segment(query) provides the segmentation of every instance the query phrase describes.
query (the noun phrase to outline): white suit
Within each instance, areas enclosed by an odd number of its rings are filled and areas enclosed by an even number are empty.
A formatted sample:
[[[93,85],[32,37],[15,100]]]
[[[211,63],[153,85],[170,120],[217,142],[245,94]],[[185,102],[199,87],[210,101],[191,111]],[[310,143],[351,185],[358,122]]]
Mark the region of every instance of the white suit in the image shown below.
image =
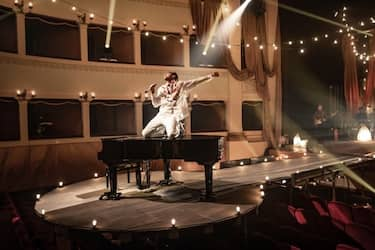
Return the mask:
[[[182,122],[189,114],[189,109],[187,97],[188,97],[187,92],[194,87],[201,83],[212,79],[211,75],[202,77],[192,80],[184,81],[180,81],[172,83],[167,82],[158,88],[156,92],[151,95],[151,100],[154,107],[159,107],[159,113],[146,125],[141,134],[146,137],[149,136],[162,136],[166,133],[168,138],[181,136]]]

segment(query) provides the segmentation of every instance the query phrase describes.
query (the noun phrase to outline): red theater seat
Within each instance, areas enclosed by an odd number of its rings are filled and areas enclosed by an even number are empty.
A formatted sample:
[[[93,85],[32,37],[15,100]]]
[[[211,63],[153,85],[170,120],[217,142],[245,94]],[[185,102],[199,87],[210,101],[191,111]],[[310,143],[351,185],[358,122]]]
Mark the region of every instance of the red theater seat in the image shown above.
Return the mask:
[[[352,219],[352,214],[351,207],[345,204],[345,203],[334,201],[330,201],[332,202],[328,202],[328,208],[330,216],[331,216],[332,222],[335,226],[344,231],[345,229],[345,225],[346,225],[353,222]]]
[[[296,208],[290,205],[288,205],[288,209],[290,213],[296,220],[299,224],[307,224],[307,221],[303,213],[303,209],[299,208]]]
[[[326,217],[330,217],[329,216],[327,205],[322,199],[316,196],[311,196],[310,199],[312,203],[313,206],[320,216]]]
[[[346,225],[345,230],[346,234],[356,241],[362,247],[367,250],[374,250],[375,248],[375,231],[371,228],[364,225],[362,225],[354,223],[350,223]]]
[[[358,248],[348,245],[344,244],[339,244],[336,246],[336,250],[359,250]]]

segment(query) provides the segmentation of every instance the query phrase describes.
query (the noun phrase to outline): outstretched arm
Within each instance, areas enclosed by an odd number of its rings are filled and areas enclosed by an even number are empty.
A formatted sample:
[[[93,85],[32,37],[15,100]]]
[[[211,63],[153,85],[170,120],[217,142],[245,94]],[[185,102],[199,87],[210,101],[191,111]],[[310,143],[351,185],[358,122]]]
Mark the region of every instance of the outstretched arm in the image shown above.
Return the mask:
[[[201,83],[211,80],[214,77],[218,77],[219,75],[219,73],[218,72],[214,72],[206,76],[200,77],[196,79],[185,81],[183,84],[184,89],[187,90],[191,89],[195,87]]]

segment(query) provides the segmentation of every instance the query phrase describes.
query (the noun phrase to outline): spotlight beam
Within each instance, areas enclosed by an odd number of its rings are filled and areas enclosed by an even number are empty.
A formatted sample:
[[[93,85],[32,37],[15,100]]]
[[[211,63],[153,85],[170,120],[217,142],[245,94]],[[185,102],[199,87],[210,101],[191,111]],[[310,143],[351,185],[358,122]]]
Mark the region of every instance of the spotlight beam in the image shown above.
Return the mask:
[[[222,2],[215,19],[214,23],[211,28],[209,33],[203,53],[205,55],[210,45],[215,33],[219,33],[220,36],[225,35],[223,36],[228,36],[228,31],[231,31],[235,26],[236,21],[240,19],[244,11],[248,5],[252,0],[247,0],[242,4],[229,16],[221,23],[219,24],[220,17],[221,17],[220,13],[222,13],[225,7],[225,6],[224,2]]]
[[[274,5],[278,6],[283,9],[314,19],[342,28],[346,29],[347,28],[344,24],[331,20],[327,18],[322,17],[312,13],[295,8],[281,3],[276,3],[275,0],[264,0],[267,2]],[[362,34],[372,37],[373,35],[367,31],[360,30],[353,27],[353,31]]]
[[[108,18],[107,31],[106,35],[105,48],[109,48],[110,46],[111,34],[112,30],[113,20],[115,8],[116,0],[110,0],[109,11]]]

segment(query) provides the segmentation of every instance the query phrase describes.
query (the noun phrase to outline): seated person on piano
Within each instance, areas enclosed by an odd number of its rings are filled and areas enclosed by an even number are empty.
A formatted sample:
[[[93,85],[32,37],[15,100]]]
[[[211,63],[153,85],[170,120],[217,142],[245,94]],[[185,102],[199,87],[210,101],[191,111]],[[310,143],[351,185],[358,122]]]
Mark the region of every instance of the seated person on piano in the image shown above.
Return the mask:
[[[175,138],[183,135],[184,131],[183,124],[183,120],[189,115],[188,98],[188,91],[201,83],[209,81],[214,77],[218,77],[220,73],[216,72],[196,79],[184,81],[180,81],[176,72],[170,72],[165,77],[165,83],[155,90],[156,84],[152,84],[146,92],[150,92],[152,104],[155,108],[159,107],[159,112],[146,126],[141,133],[145,137],[162,137],[166,135],[168,139]]]

